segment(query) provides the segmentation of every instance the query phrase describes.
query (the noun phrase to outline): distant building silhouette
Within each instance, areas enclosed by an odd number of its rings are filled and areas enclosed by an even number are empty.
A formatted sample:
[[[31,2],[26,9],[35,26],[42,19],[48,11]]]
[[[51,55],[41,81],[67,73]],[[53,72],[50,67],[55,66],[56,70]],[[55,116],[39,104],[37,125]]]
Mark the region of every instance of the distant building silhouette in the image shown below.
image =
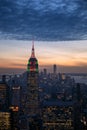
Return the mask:
[[[47,69],[45,67],[43,71],[45,76],[46,74],[47,76]]]
[[[55,63],[53,66],[53,73],[56,74],[57,72],[57,67]]]

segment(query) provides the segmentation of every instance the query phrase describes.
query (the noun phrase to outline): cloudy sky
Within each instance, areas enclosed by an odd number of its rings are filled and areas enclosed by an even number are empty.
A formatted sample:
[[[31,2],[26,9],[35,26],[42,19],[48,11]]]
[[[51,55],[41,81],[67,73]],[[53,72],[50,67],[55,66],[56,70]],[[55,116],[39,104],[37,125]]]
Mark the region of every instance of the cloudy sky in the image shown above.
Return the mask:
[[[53,64],[57,64],[58,66],[58,71],[63,72],[87,72],[87,1],[85,0],[31,0],[14,0],[16,1],[8,0],[3,0],[0,4],[0,62],[0,73],[17,72],[21,71],[19,72],[25,71],[28,58],[30,57],[32,45],[32,40],[34,37],[35,43],[36,57],[38,58],[40,66],[40,69],[45,68],[43,67],[51,68]]]

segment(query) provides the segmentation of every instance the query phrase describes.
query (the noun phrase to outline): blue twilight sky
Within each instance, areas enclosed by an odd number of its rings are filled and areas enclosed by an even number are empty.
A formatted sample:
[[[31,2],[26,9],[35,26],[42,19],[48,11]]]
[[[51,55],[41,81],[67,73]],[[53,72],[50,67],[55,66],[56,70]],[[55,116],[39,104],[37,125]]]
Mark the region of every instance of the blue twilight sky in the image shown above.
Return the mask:
[[[63,72],[87,72],[87,18],[87,1],[85,0],[2,0],[2,2],[0,2],[0,62],[0,73],[9,73],[7,72],[13,73],[25,71],[28,58],[30,57],[32,44],[32,39],[36,40],[35,41],[36,57],[38,58],[41,70],[45,67],[49,69],[49,71],[52,70],[52,65],[57,63],[58,67],[58,71]]]

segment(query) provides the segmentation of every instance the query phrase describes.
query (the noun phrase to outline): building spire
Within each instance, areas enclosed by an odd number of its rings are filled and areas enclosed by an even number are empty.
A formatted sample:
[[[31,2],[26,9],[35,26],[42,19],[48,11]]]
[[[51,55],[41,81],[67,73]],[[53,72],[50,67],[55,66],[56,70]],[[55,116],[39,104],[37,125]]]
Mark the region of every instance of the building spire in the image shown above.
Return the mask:
[[[34,47],[34,41],[32,41],[32,49],[31,58],[35,58],[35,54]]]

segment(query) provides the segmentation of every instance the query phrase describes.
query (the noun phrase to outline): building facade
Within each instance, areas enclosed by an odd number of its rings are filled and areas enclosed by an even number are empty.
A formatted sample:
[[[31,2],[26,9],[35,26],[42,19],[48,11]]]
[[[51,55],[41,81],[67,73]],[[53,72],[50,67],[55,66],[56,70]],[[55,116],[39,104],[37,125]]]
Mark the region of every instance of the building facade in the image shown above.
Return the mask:
[[[0,130],[11,130],[11,114],[9,110],[9,88],[5,81],[5,76],[6,75],[2,76],[2,81],[0,83]]]
[[[73,109],[72,102],[56,101],[45,101],[43,104],[42,113],[43,111],[42,115],[43,119],[42,118],[43,122],[43,130],[74,130],[73,121]]]

